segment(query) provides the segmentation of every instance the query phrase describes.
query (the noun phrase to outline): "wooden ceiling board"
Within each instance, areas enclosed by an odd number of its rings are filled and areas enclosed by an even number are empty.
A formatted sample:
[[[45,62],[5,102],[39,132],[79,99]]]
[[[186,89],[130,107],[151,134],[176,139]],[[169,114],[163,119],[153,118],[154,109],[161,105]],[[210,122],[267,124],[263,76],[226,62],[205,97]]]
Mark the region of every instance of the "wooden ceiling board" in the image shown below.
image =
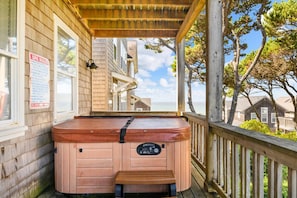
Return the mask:
[[[73,11],[95,37],[152,37],[156,38],[167,37],[175,37],[180,41],[185,35],[205,5],[205,0],[63,0],[71,7]]]

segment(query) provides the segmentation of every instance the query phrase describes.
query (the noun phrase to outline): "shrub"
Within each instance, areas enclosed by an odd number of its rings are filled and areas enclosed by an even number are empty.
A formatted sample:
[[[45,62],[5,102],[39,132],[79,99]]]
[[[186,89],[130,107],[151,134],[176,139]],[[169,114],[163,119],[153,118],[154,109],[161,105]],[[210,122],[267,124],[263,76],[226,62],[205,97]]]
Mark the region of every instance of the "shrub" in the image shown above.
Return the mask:
[[[242,128],[255,131],[260,132],[266,134],[267,134],[271,133],[270,128],[265,124],[257,120],[246,120],[248,121],[244,121],[240,126],[240,128]]]

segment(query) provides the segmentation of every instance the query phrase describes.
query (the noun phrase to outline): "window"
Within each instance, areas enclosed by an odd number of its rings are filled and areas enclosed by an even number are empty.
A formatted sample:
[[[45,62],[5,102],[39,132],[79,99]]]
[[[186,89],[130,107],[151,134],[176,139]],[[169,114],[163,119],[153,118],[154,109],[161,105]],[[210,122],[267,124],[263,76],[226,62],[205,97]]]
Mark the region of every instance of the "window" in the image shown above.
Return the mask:
[[[276,113],[271,113],[271,123],[276,123]]]
[[[117,59],[117,39],[115,38],[113,38],[113,58],[115,62]]]
[[[120,64],[122,65],[120,65],[122,69],[126,72],[127,70],[127,51],[123,42],[121,42],[121,62]]]
[[[0,4],[0,66],[0,142],[24,135],[26,128],[24,124],[24,59],[24,36],[25,24],[24,20],[19,20],[25,18],[25,0],[11,0],[9,1],[1,1]]]
[[[268,107],[261,107],[261,122],[264,123],[268,123]]]
[[[250,117],[251,120],[257,119],[257,116],[255,112],[252,112],[250,115],[251,119]]]
[[[77,114],[78,110],[77,94],[78,84],[77,80],[78,57],[78,36],[56,16],[54,16],[55,24],[55,106],[54,115],[56,123],[63,121],[67,119],[73,118],[73,116]]]

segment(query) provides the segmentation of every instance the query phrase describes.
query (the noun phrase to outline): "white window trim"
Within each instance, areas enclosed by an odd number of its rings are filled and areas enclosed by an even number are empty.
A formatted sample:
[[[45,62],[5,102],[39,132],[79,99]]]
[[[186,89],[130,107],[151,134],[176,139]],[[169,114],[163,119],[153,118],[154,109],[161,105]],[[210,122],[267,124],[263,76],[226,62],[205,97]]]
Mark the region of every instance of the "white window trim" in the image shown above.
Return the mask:
[[[276,123],[276,113],[271,113],[271,123]],[[273,119],[274,119],[274,120],[273,121]]]
[[[256,119],[257,119],[257,116],[255,112],[251,112],[250,117],[251,120]]]
[[[117,38],[113,38],[113,44],[112,48],[113,54],[113,61],[116,62],[117,62],[117,60],[118,58],[117,59],[118,53],[117,55],[118,50],[118,46],[117,42],[118,44],[118,39]],[[115,46],[115,50],[114,48]]]
[[[25,16],[25,0],[18,0],[17,9],[17,43],[18,45],[17,50],[17,54],[16,59],[17,57],[16,66],[12,67],[11,74],[12,72],[12,80],[14,80],[13,84],[12,93],[13,101],[12,109],[12,119],[5,121],[1,121],[0,134],[0,142],[1,142],[15,138],[25,135],[25,131],[29,128],[25,126],[24,95],[24,75],[25,59],[24,55],[25,51],[25,20],[24,22]]]
[[[57,97],[56,93],[57,81],[57,74],[58,72],[56,67],[58,58],[57,57],[57,47],[56,43],[58,36],[58,27],[59,27],[69,34],[73,39],[75,39],[77,45],[76,50],[77,57],[76,58],[76,69],[77,67],[76,77],[74,78],[73,95],[73,107],[74,111],[68,112],[69,113],[58,114],[56,110],[56,102],[54,104],[54,123],[52,124],[57,124],[62,122],[68,119],[72,119],[74,116],[78,115],[78,79],[79,69],[78,65],[79,57],[78,49],[79,45],[79,38],[73,31],[73,30],[68,27],[58,16],[54,14],[54,101],[56,101]]]
[[[269,116],[268,115],[268,107],[261,107],[261,122],[264,123],[268,123]],[[263,115],[266,115],[266,121],[263,121]],[[263,110],[267,110],[267,113],[263,113]]]

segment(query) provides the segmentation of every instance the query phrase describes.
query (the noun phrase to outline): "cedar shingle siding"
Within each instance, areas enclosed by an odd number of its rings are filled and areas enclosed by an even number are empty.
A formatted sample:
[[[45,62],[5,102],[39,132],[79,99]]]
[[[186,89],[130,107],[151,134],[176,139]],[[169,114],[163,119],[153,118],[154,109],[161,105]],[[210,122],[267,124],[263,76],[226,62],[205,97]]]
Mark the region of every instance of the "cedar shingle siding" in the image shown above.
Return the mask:
[[[20,22],[25,24],[25,63],[21,63],[25,68],[25,123],[28,128],[24,136],[4,142],[0,142],[0,195],[2,198],[19,197],[35,197],[42,191],[50,185],[53,185],[53,173],[54,169],[53,164],[54,148],[51,136],[51,128],[53,123],[54,77],[54,26],[53,15],[54,13],[78,35],[79,39],[79,67],[78,71],[79,101],[79,114],[88,115],[91,110],[91,75],[90,71],[86,70],[86,62],[91,56],[91,36],[81,23],[77,19],[70,10],[63,0],[36,0],[34,1],[26,0],[26,8],[25,18]],[[35,53],[49,59],[50,63],[50,108],[34,110],[29,109],[29,75],[30,73],[28,55],[29,51]]]

